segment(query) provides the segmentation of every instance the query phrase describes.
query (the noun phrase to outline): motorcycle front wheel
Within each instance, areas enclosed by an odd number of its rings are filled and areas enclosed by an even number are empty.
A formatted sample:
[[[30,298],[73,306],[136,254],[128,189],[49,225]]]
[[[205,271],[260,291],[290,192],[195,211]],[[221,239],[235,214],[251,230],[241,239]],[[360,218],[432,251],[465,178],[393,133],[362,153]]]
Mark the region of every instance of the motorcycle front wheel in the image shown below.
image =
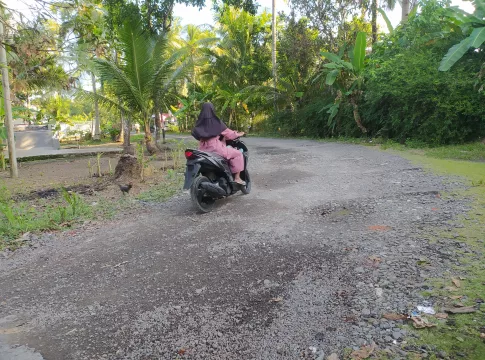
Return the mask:
[[[211,197],[206,195],[206,191],[200,187],[203,182],[211,182],[208,178],[201,175],[195,178],[193,182],[190,190],[191,198],[193,202],[197,209],[204,213],[210,212],[214,208],[215,200]]]

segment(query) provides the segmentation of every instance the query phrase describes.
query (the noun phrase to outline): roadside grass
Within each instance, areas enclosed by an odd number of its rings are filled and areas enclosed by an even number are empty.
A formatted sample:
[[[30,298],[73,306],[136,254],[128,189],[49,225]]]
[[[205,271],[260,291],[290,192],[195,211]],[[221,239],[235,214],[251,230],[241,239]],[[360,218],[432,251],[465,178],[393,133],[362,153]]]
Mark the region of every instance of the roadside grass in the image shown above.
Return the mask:
[[[93,146],[107,144],[113,143],[114,144],[121,144],[114,141],[109,137],[104,137],[99,140],[92,140],[94,139],[77,141],[75,140],[68,140],[60,142],[61,148],[69,146],[70,147],[79,145],[82,146]]]
[[[67,192],[61,187],[52,188],[59,192],[60,196],[47,199],[38,198],[27,200],[22,200],[22,191],[16,192],[14,197],[0,182],[0,251],[7,249],[13,250],[27,244],[21,235],[28,233],[39,233],[47,231],[64,230],[76,227],[90,220],[104,220],[109,219],[129,208],[142,206],[141,202],[164,202],[181,190],[184,178],[182,169],[185,164],[183,154],[186,147],[196,145],[196,141],[189,141],[170,139],[166,141],[169,147],[166,164],[170,164],[174,169],[164,167],[161,178],[158,182],[136,196],[135,201],[131,198],[121,197],[117,199],[110,198],[91,200],[74,192]],[[150,164],[150,159],[146,158],[146,164]]]
[[[94,214],[93,209],[85,203],[79,195],[62,190],[62,197],[55,200],[40,199],[34,203],[26,201],[16,201],[12,200],[9,193],[4,188],[0,188],[0,251],[6,248],[13,250],[22,245],[19,236],[25,233],[59,229],[73,226],[78,222],[87,218],[91,218]]]
[[[463,160],[481,162],[485,162],[485,143],[481,142],[476,142],[458,145],[449,145],[433,147],[423,142],[409,140],[405,144],[401,144],[395,141],[378,137],[374,138],[356,138],[342,137],[328,138],[306,137],[290,137],[284,136],[278,133],[256,133],[247,135],[250,137],[287,138],[314,140],[322,142],[340,142],[344,143],[368,146],[377,146],[384,150],[393,150],[406,151],[412,154],[425,156],[440,159],[448,159]]]
[[[0,251],[7,249],[14,250],[24,245],[22,235],[26,233],[40,233],[46,231],[64,230],[78,226],[85,221],[100,219],[109,219],[130,205],[123,199],[111,201],[100,201],[89,204],[79,195],[73,192],[68,192],[61,188],[57,189],[62,195],[56,198],[44,199],[40,198],[33,201],[21,200],[23,201],[14,201],[4,187],[0,187]]]
[[[480,303],[485,300],[485,264],[484,260],[485,236],[485,163],[446,159],[463,157],[463,148],[470,152],[465,156],[472,160],[480,160],[484,151],[483,144],[470,144],[470,145],[443,147],[426,150],[421,154],[412,151],[399,149],[398,154],[431,171],[442,175],[462,177],[468,188],[463,190],[457,190],[447,196],[454,198],[465,198],[470,200],[470,210],[456,222],[462,225],[451,232],[439,232],[439,238],[447,238],[466,243],[470,252],[459,251],[460,266],[456,266],[451,270],[456,273],[463,274],[459,287],[453,286],[451,274],[449,278],[429,279],[429,283],[433,288],[425,293],[441,304],[452,307],[454,302],[459,302],[465,306],[482,305],[481,309],[472,314],[450,314],[447,321],[438,322],[436,328],[422,329],[414,331],[420,338],[410,341],[420,346],[434,346],[440,351],[445,351],[449,358],[462,358],[474,360],[480,360],[485,359],[485,339],[481,338],[481,334],[485,332],[485,304]],[[436,355],[431,355],[430,359],[434,359]],[[397,152],[394,146],[392,152]],[[461,297],[456,300],[457,295]]]
[[[407,145],[403,145],[393,142],[384,142],[379,146],[384,150],[390,149],[397,150],[408,150],[410,153],[418,155],[424,155],[428,157],[439,159],[450,159],[471,161],[478,162],[485,162],[485,144],[481,142],[470,143],[466,144],[434,147],[423,146],[422,144],[414,144],[417,146]]]
[[[167,200],[173,196],[180,191],[183,185],[184,178],[183,174],[177,172],[171,169],[169,169],[164,177],[163,181],[158,184],[153,186],[149,189],[139,194],[137,197],[138,200],[146,202],[162,202]]]

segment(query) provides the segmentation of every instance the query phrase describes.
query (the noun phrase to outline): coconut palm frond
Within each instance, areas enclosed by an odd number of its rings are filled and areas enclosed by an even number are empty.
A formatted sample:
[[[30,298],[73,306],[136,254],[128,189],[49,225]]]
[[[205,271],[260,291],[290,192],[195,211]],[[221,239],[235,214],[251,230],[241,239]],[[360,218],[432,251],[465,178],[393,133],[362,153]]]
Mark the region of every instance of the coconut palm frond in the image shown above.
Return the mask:
[[[103,59],[94,59],[97,72],[100,76],[101,80],[107,82],[112,86],[113,92],[131,107],[139,111],[143,111],[144,103],[145,102],[141,93],[123,69],[119,67],[116,63]]]
[[[116,109],[122,111],[127,114],[132,113],[130,109],[126,107],[122,104],[114,100],[102,95],[98,93],[94,93],[83,89],[76,89],[75,94],[76,99],[80,99],[78,100],[93,102],[97,100],[99,105],[109,110]]]

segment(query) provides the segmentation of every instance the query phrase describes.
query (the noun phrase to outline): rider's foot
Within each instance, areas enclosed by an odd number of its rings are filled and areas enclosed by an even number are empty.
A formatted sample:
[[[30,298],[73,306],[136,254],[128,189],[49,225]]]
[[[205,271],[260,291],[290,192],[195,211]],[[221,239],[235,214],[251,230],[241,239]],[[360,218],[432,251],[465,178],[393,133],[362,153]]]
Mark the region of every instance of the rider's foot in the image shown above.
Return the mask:
[[[240,185],[245,186],[246,184],[246,182],[241,179],[235,179],[235,182]]]

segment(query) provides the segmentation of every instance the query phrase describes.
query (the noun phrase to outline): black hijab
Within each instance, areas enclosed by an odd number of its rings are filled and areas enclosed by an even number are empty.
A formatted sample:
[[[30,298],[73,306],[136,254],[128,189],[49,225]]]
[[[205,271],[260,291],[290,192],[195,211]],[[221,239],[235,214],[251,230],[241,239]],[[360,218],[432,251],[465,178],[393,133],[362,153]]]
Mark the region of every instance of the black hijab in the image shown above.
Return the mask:
[[[227,126],[216,116],[213,104],[209,102],[207,102],[202,105],[202,108],[195,126],[192,131],[192,135],[196,140],[207,139],[219,136],[223,131],[227,129]]]

